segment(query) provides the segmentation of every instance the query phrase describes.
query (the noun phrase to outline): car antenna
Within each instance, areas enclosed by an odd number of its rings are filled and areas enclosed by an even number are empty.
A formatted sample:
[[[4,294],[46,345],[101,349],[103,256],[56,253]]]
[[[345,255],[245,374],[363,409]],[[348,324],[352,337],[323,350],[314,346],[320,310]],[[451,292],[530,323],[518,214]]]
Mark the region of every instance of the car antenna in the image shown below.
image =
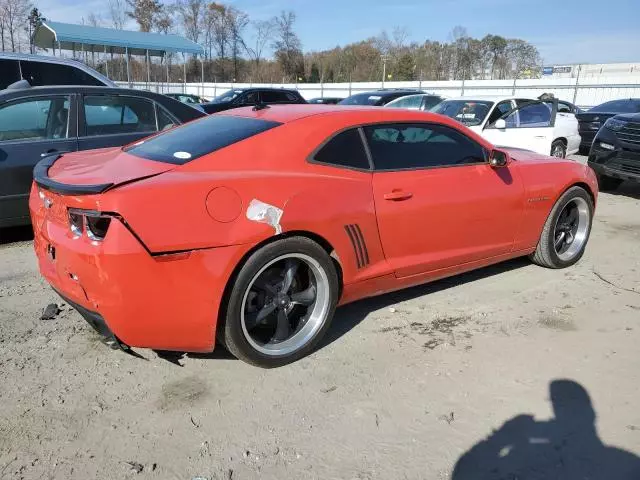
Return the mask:
[[[254,111],[259,111],[265,109],[270,108],[269,105],[260,101],[258,101],[254,106],[252,109]]]

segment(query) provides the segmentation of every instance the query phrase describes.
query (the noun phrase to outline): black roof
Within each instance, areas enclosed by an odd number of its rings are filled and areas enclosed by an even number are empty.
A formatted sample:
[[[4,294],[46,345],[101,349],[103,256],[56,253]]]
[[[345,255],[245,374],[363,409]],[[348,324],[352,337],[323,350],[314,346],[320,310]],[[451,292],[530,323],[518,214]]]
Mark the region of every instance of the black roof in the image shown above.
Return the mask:
[[[357,92],[352,95],[360,95],[358,94],[367,95],[384,95],[400,93],[417,94],[424,94],[427,93],[421,90],[411,89],[404,89],[401,88],[397,89],[381,89],[363,92]]]
[[[232,88],[229,90],[246,92],[251,91],[263,91],[288,92],[299,93],[298,90],[294,89],[281,88],[269,87],[240,87],[236,88]]]
[[[13,89],[0,90],[0,100],[5,100],[11,98],[25,96],[25,94],[38,95],[68,93],[109,93],[119,95],[132,95],[156,99],[165,96],[149,91],[116,87],[96,86],[90,86],[82,85],[78,86],[70,85],[63,85],[59,86],[42,86]]]

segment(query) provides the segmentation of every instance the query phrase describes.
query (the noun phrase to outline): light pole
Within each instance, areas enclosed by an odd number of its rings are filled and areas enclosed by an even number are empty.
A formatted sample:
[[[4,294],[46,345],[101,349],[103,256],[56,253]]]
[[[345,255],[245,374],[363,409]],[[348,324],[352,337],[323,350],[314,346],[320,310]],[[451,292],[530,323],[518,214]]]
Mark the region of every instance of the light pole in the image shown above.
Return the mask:
[[[383,54],[382,56],[381,54],[381,58],[383,62],[383,66],[382,83],[382,88],[384,88],[384,86],[386,75],[386,68],[387,56]]]

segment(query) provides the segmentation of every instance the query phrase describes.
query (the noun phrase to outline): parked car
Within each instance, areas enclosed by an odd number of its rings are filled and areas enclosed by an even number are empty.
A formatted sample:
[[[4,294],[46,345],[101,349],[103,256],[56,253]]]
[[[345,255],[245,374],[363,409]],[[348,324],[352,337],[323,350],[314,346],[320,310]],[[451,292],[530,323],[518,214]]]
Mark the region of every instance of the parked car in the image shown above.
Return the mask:
[[[415,95],[409,95],[398,98],[386,104],[385,107],[392,108],[405,108],[411,110],[417,110],[428,111],[445,99],[446,98],[433,94],[417,94]]]
[[[62,296],[104,334],[120,345],[182,351],[212,351],[217,336],[236,357],[267,368],[282,365],[308,354],[328,330],[336,306],[528,254],[536,264],[554,268],[569,267],[581,258],[588,240],[597,193],[596,175],[586,165],[518,149],[499,149],[459,123],[441,115],[405,110],[292,105],[238,109],[207,117],[121,149],[103,150],[92,155],[92,168],[87,170],[87,155],[76,153],[48,157],[38,164],[30,200],[35,236],[34,244],[41,273]]]
[[[340,105],[353,105],[376,106],[383,106],[392,101],[398,98],[410,95],[419,94],[424,92],[417,90],[389,89],[383,89],[379,90],[354,94],[339,102]]]
[[[577,152],[580,142],[578,131],[578,122],[572,113],[559,113],[556,100],[548,100],[544,101],[511,97],[464,97],[445,100],[432,109],[432,111],[454,118],[496,145],[528,149],[541,154],[550,155],[563,158]]]
[[[209,100],[194,94],[178,93],[165,93],[165,95],[169,97],[184,103],[192,105],[196,105],[208,102]]]
[[[343,98],[339,97],[317,97],[311,99],[307,101],[307,103],[314,104],[326,104],[324,105],[332,104],[336,104],[343,100]]]
[[[232,89],[218,96],[209,102],[202,104],[204,111],[209,114],[244,106],[260,104],[302,104],[307,103],[298,91],[285,89],[273,88],[248,88],[244,89]]]
[[[579,122],[579,129],[582,140],[580,146],[580,153],[585,155],[588,154],[594,139],[597,133],[605,122],[608,119],[619,114],[627,114],[640,113],[640,99],[628,98],[630,99],[624,99],[609,101],[592,108],[585,112],[580,113],[576,115]]]
[[[117,85],[109,79],[83,63],[73,60],[49,56],[1,52],[0,57],[0,90],[6,89],[10,85],[23,79],[28,81],[33,86],[64,85],[81,85],[117,87]]]
[[[601,190],[614,190],[625,180],[640,182],[640,113],[628,114],[617,115],[606,120],[596,135],[591,147],[588,159],[589,166],[597,173],[599,184]]]
[[[51,153],[119,146],[133,142],[158,131],[204,116],[202,112],[163,95],[144,91],[105,87],[62,86],[58,87],[36,87],[19,90],[3,90],[0,94],[0,227],[29,224],[29,217],[27,200],[34,167],[41,157]],[[84,153],[82,158],[89,159],[94,154]]]

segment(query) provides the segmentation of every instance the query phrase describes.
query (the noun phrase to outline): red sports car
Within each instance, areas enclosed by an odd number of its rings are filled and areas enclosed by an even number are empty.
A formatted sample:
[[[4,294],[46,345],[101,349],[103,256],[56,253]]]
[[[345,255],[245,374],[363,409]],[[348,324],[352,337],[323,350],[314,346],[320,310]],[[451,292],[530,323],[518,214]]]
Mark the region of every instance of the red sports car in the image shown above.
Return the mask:
[[[597,194],[596,175],[585,165],[516,149],[498,149],[453,120],[443,116],[403,110],[298,105],[245,108],[210,116],[125,147],[49,156],[36,166],[30,204],[40,270],[56,291],[97,329],[121,345],[166,350],[205,352],[213,350],[217,338],[238,358],[263,367],[282,365],[308,355],[327,330],[337,305],[449,276],[519,256],[530,256],[535,263],[552,268],[568,267],[580,259],[588,241]]]

